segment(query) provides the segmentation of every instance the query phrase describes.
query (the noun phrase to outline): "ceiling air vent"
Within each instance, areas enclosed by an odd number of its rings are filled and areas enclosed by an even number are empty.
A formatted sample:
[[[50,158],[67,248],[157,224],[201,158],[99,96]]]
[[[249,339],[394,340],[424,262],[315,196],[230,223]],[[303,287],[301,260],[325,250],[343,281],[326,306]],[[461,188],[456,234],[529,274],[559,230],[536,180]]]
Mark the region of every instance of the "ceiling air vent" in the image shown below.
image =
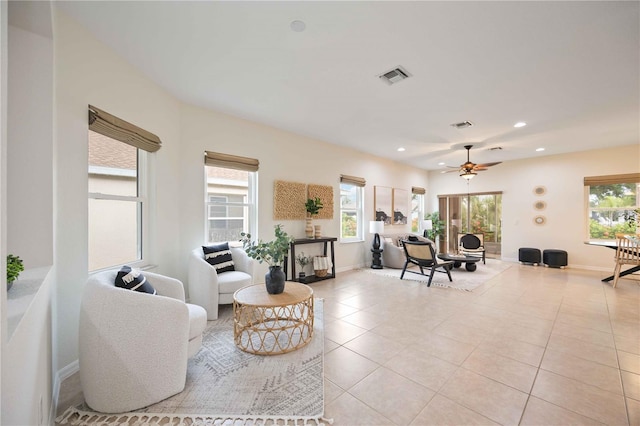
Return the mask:
[[[396,67],[396,68],[384,73],[378,76],[380,79],[390,85],[394,84],[410,77],[411,75],[406,70],[401,67]]]
[[[473,123],[469,121],[462,121],[464,122],[454,123],[450,125],[458,129],[461,129],[473,126]]]

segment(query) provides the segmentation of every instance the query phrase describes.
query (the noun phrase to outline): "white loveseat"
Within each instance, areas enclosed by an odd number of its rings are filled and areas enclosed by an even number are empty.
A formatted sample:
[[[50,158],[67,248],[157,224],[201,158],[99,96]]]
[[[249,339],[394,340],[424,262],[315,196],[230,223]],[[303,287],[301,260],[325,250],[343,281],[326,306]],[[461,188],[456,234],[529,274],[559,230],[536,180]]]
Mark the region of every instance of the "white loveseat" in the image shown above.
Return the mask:
[[[218,304],[233,304],[233,295],[236,290],[253,284],[253,276],[254,262],[241,247],[230,247],[235,270],[218,274],[215,268],[205,260],[202,247],[192,250],[189,258],[188,275],[188,283],[190,302],[203,307],[207,311],[207,320],[216,320],[218,316]]]
[[[179,280],[149,272],[143,272],[148,281],[157,291],[156,295],[116,287],[114,283],[117,274],[116,270],[97,273],[90,276],[85,287],[81,304],[79,326],[79,360],[81,385],[86,403],[94,410],[106,413],[117,413],[130,411],[150,405],[182,391],[185,385],[188,357],[196,354],[201,347],[203,331],[206,327],[206,313],[203,308],[185,303],[185,294],[183,285]]]
[[[399,269],[403,269],[406,261],[406,256],[403,248],[400,243],[403,240],[407,240],[409,236],[416,237],[419,241],[423,241],[433,243],[431,240],[419,235],[411,233],[395,233],[393,234],[380,234],[381,246],[383,250],[382,255],[382,259],[383,267]],[[434,249],[436,248],[434,244]]]

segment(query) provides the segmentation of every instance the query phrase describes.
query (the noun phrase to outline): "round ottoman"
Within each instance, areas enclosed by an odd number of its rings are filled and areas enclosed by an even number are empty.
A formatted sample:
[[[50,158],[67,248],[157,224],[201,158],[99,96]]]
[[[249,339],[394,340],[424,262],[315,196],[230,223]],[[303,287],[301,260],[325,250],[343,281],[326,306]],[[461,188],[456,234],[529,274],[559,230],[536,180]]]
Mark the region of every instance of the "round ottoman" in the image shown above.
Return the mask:
[[[532,264],[536,266],[541,263],[541,253],[539,249],[535,248],[519,248],[518,256],[519,262]]]
[[[548,267],[558,267],[562,269],[568,264],[568,259],[567,252],[563,250],[553,249],[545,249],[543,252],[543,263]]]

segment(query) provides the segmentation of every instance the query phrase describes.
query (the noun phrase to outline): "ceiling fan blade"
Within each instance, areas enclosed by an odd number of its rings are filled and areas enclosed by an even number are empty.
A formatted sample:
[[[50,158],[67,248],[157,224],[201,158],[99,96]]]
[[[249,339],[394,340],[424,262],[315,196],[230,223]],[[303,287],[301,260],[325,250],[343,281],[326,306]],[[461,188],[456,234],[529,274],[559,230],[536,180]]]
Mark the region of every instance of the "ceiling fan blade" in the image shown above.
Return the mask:
[[[502,163],[500,162],[490,162],[492,163],[488,163],[478,164],[474,166],[476,167],[483,167],[485,168],[500,164]]]

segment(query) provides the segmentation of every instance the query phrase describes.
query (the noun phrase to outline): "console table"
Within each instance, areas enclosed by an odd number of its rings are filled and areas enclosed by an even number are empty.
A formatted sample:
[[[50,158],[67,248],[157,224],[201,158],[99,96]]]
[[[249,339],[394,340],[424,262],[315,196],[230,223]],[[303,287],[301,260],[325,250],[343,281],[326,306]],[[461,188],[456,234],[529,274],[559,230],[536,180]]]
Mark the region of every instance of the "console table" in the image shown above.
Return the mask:
[[[308,284],[317,281],[333,278],[335,278],[335,266],[334,247],[334,243],[338,239],[335,237],[322,237],[318,238],[310,238],[294,239],[291,243],[290,247],[291,251],[291,280],[294,281],[300,281],[299,280],[296,274],[296,246],[307,244],[316,244],[320,243],[323,244],[323,256],[328,256],[328,249],[330,246],[331,272],[324,277],[320,277],[313,275],[306,276],[303,282]],[[287,276],[287,268],[288,262],[285,258],[284,267],[285,276]]]

